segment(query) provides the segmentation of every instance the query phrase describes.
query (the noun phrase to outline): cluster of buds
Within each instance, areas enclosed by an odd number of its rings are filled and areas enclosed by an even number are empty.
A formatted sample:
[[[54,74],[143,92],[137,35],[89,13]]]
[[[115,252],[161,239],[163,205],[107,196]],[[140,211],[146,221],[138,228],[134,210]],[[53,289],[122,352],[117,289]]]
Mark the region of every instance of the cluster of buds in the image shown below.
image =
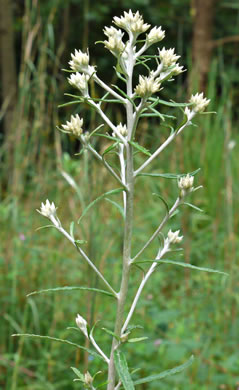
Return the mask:
[[[78,137],[82,135],[83,131],[82,127],[83,123],[83,119],[78,116],[80,115],[76,114],[75,116],[71,115],[71,120],[66,122],[66,124],[64,125],[62,125],[63,130],[67,132],[67,133],[71,133],[76,136]]]
[[[183,238],[183,236],[179,236],[180,230],[178,230],[174,232],[171,231],[171,228],[168,232],[167,239],[166,238],[168,245],[172,244],[176,244],[181,242]]]
[[[181,197],[185,196],[185,195],[193,190],[193,188],[194,176],[187,174],[187,175],[180,178],[178,182],[178,187],[181,191],[180,195]]]
[[[51,220],[51,221],[56,227],[60,227],[61,225],[56,213],[57,208],[56,207],[53,201],[51,204],[50,202],[47,198],[45,205],[42,201],[40,209],[41,210],[37,210],[40,214],[47,218]]]
[[[126,137],[128,135],[128,131],[126,125],[122,125],[120,121],[120,124],[116,126],[117,131],[124,137]]]
[[[119,27],[125,30],[129,33],[133,33],[136,38],[139,34],[143,33],[149,29],[150,25],[146,23],[144,23],[144,21],[142,17],[137,10],[136,14],[131,12],[133,11],[129,10],[129,12],[124,12],[124,16],[118,17],[114,17],[113,19],[115,24]]]
[[[104,43],[106,48],[111,51],[111,53],[117,57],[119,56],[119,54],[123,52],[125,48],[125,44],[123,43],[122,38],[124,34],[121,30],[117,30],[116,28],[112,27],[105,27],[104,31],[103,29],[105,35],[108,37],[108,41],[104,41]]]
[[[95,67],[89,65],[89,53],[84,53],[80,50],[75,50],[75,51],[74,55],[72,52],[71,57],[72,58],[69,62],[70,67],[72,71],[77,72],[81,72],[89,75],[90,77],[95,70]]]
[[[162,48],[164,49],[159,50],[159,57],[163,66],[163,69],[166,69],[174,65],[176,65],[177,60],[181,57],[180,56],[175,54],[174,51],[175,49],[168,49]]]
[[[85,336],[86,338],[90,337],[88,335],[87,325],[87,321],[82,317],[78,314],[77,313],[76,321],[75,319],[76,323],[76,324]]]
[[[87,371],[84,376],[84,382],[86,387],[90,387],[91,389],[93,382],[94,379],[93,378],[88,371]]]
[[[201,94],[197,93],[194,95],[192,95],[189,101],[192,105],[194,112],[199,113],[203,112],[210,102],[210,99],[204,98],[203,95],[203,91]]]
[[[143,98],[146,98],[150,96],[154,93],[158,91],[160,88],[160,78],[154,78],[153,75],[151,75],[147,77],[145,76],[139,76],[139,84],[136,86],[135,91],[136,95],[137,95]]]
[[[78,72],[74,73],[76,74],[70,74],[72,75],[68,78],[69,84],[77,88],[81,91],[82,95],[86,97],[89,96],[88,93],[88,83],[90,76],[85,74],[82,74]]]
[[[157,42],[159,42],[164,39],[165,35],[165,31],[163,30],[162,29],[160,25],[160,27],[156,27],[156,26],[150,30],[149,34],[147,34],[146,41],[148,46],[153,44]]]
[[[203,91],[201,94],[197,93],[194,95],[192,95],[189,101],[189,102],[192,106],[191,105],[191,109],[188,107],[185,108],[184,112],[188,119],[189,121],[195,114],[200,113],[202,113],[206,108],[210,102],[210,99],[204,98],[203,95]]]

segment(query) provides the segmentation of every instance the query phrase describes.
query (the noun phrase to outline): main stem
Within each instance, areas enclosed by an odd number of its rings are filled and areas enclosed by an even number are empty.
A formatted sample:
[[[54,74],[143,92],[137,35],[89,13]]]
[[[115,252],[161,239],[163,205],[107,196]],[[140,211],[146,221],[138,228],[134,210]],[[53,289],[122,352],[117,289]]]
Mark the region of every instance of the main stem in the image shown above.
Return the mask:
[[[134,179],[133,152],[132,147],[128,142],[125,146],[126,154],[126,186],[128,190],[125,197],[125,214],[123,248],[123,263],[122,276],[120,290],[118,297],[117,311],[116,316],[114,332],[117,336],[121,337],[121,332],[124,321],[124,311],[128,288],[131,260],[131,244],[132,238],[133,216]],[[113,337],[108,373],[108,383],[107,390],[114,390],[115,386],[115,375],[114,352],[118,345],[118,341]],[[126,105],[128,139],[130,139],[134,124],[133,108],[132,104],[129,100]],[[129,61],[127,88],[127,95],[132,96],[132,76],[134,64],[133,55],[133,51],[130,51],[129,56],[132,60]]]

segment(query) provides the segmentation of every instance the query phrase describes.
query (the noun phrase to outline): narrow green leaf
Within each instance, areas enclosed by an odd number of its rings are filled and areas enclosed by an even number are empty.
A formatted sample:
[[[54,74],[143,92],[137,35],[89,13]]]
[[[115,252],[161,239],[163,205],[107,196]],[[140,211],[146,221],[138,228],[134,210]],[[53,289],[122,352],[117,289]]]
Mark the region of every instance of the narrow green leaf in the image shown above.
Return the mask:
[[[75,347],[86,351],[91,355],[95,357],[102,359],[100,360],[105,360],[99,354],[87,348],[72,342],[68,340],[61,339],[48,336],[39,335],[33,334],[14,334],[11,336],[16,337],[27,337],[34,338],[47,339],[53,341],[55,341],[70,345]]]
[[[81,240],[79,239],[74,241],[77,246],[80,246],[85,244],[88,242],[85,240]]]
[[[91,291],[114,297],[114,296],[112,293],[102,290],[96,288],[84,287],[65,286],[63,287],[59,287],[55,288],[45,289],[37,291],[32,292],[28,294],[27,293],[27,297],[38,294],[52,292],[64,291],[81,290]]]
[[[71,368],[76,375],[79,379],[80,381],[84,383],[85,381],[84,375],[77,369],[75,367],[71,367]]]
[[[100,328],[108,334],[112,336],[118,340],[119,341],[120,341],[120,337],[115,334],[115,333],[110,330],[106,328]]]
[[[141,173],[136,176],[145,176],[156,177],[160,177],[168,179],[177,179],[185,176],[185,174],[181,174],[165,173],[164,174],[158,173]],[[198,169],[190,173],[189,174],[189,175],[194,176],[202,169],[200,168],[198,168]]]
[[[177,103],[170,101],[170,102],[162,100],[163,99],[154,98],[152,97],[147,100],[152,101],[158,100],[158,104],[160,104],[172,107],[185,107],[190,105],[192,104],[186,103]]]
[[[86,214],[89,210],[90,209],[99,201],[110,195],[114,195],[119,193],[125,190],[123,189],[125,188],[120,188],[116,189],[106,192],[97,198],[88,205],[84,210],[81,216],[78,221],[79,224],[81,220]]]
[[[125,356],[120,350],[116,350],[115,352],[114,350],[114,360],[116,369],[120,379],[123,385],[125,390],[134,390],[134,385],[131,377],[129,372],[127,362]]]
[[[182,203],[182,205],[186,205],[196,210],[196,211],[203,212],[205,212],[203,210],[192,204],[187,202],[183,202],[185,203]]]
[[[165,377],[173,375],[183,371],[184,370],[191,365],[194,359],[194,356],[191,356],[189,360],[185,363],[176,367],[173,368],[160,373],[160,374],[153,375],[134,381],[135,386],[136,385],[153,381],[165,378]]]
[[[89,134],[89,138],[95,134],[100,128],[104,127],[104,124],[102,124],[100,125]]]
[[[160,195],[156,193],[153,193],[153,195],[157,196],[160,200],[161,198],[161,200],[164,204],[166,208],[167,214],[169,214],[169,207],[167,203],[164,198]]]
[[[224,274],[224,275],[228,275],[227,273],[220,271],[214,269],[201,267],[195,266],[191,264],[182,262],[179,262],[171,260],[167,260],[161,259],[163,260],[157,260],[157,262],[161,263],[165,263],[169,264],[176,265],[187,268],[194,269],[200,271],[215,273]]]
[[[113,150],[118,146],[118,142],[115,142],[115,143],[106,148],[103,153],[102,156],[103,157],[108,153]]]
[[[79,103],[77,104],[83,103],[81,101],[77,100],[78,101],[73,101],[58,105],[58,108],[60,108],[74,104],[75,104]]]
[[[95,133],[96,136],[98,136],[108,139],[113,140],[115,142],[117,139],[117,142],[121,142],[122,144],[122,142],[119,138],[111,136],[105,134]]]
[[[123,218],[125,217],[124,214],[124,210],[122,206],[116,202],[108,198],[105,198],[105,200],[109,202],[115,206],[119,211]]]
[[[139,337],[141,338],[136,338],[128,339],[129,344],[130,343],[134,343],[144,341],[148,339],[148,337]]]
[[[130,141],[127,142],[130,144],[136,149],[146,155],[150,157],[151,155],[151,154],[147,149],[140,145],[136,142]]]

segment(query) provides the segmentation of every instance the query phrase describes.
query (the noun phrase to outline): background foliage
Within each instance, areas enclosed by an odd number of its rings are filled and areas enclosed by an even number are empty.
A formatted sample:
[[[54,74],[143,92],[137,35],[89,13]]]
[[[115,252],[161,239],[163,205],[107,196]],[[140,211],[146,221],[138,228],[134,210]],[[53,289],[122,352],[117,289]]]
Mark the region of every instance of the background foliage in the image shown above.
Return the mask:
[[[102,319],[95,336],[102,343],[109,342],[108,336],[99,329],[104,326],[111,329],[113,317],[110,300],[87,292],[55,293],[26,298],[26,293],[48,287],[84,285],[89,278],[93,287],[100,287],[99,282],[79,257],[54,230],[35,230],[45,223],[35,210],[47,197],[59,207],[59,214],[65,226],[78,219],[83,208],[100,194],[113,188],[114,183],[90,156],[85,153],[80,158],[74,154],[80,151],[80,145],[74,140],[59,134],[55,128],[72,114],[72,106],[57,109],[58,105],[67,101],[63,94],[70,89],[61,68],[67,68],[70,54],[75,49],[90,47],[91,62],[97,64],[100,75],[109,83],[115,83],[113,72],[114,58],[100,45],[93,42],[103,39],[102,27],[111,24],[112,17],[130,8],[143,14],[145,21],[155,25],[162,25],[167,34],[163,43],[167,48],[174,47],[182,57],[181,63],[189,70],[162,91],[161,96],[179,101],[186,100],[191,88],[188,75],[192,67],[193,4],[186,0],[155,1],[145,0],[112,0],[105,3],[75,0],[23,1],[13,2],[13,28],[15,43],[17,86],[12,124],[3,124],[7,113],[7,97],[2,92],[1,126],[1,189],[0,218],[1,222],[0,277],[1,302],[0,343],[0,386],[1,390],[78,389],[72,381],[74,375],[69,369],[71,365],[87,370],[91,357],[62,344],[36,340],[11,338],[12,332],[46,334],[83,343],[78,335],[67,330],[67,326],[74,326],[74,319],[78,311],[92,324],[98,319]],[[181,225],[184,236],[184,259],[198,266],[215,268],[229,272],[230,278],[176,268],[169,265],[162,266],[145,289],[134,318],[134,324],[145,323],[145,330],[135,330],[135,335],[146,334],[150,340],[133,347],[129,343],[126,347],[131,367],[142,367],[135,377],[159,372],[184,362],[193,353],[196,358],[194,364],[185,372],[138,389],[210,390],[219,389],[233,390],[239,388],[238,313],[238,222],[238,130],[238,40],[226,38],[238,35],[239,19],[238,1],[221,1],[214,2],[213,51],[205,95],[211,99],[210,111],[217,111],[217,115],[199,117],[198,128],[191,127],[165,151],[153,167],[155,172],[187,173],[202,167],[195,181],[205,188],[195,194],[194,201],[204,214],[185,208],[171,221],[173,230]],[[87,240],[86,249],[105,275],[118,283],[120,265],[118,255],[121,243],[121,215],[108,201],[102,201],[90,210],[77,230],[79,237]],[[134,226],[136,251],[154,230],[164,212],[162,204],[151,194],[158,191],[172,203],[176,193],[176,182],[165,179],[143,178],[138,180]],[[149,123],[145,120],[141,122],[137,141],[150,149],[163,140],[168,131],[156,122]],[[82,105],[74,111],[83,114],[87,129],[99,125],[98,119],[87,106]],[[110,112],[111,107],[105,107],[118,122],[123,120],[120,109]],[[66,180],[66,173],[76,181],[74,189]],[[106,141],[97,141],[99,150],[103,151],[107,146]],[[92,370],[100,369],[98,361],[90,361]],[[155,250],[154,244],[145,254],[150,259]],[[141,277],[141,272],[135,268],[135,281]],[[136,287],[133,279],[131,289],[132,297]]]

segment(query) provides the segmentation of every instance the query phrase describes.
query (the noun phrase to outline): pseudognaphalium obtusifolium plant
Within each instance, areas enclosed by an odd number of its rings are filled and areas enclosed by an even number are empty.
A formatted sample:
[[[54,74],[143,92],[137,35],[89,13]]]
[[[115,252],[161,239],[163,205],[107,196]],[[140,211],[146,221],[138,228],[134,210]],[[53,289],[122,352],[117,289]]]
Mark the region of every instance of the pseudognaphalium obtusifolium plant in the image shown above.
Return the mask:
[[[164,256],[183,240],[180,230],[172,231],[167,224],[179,206],[185,203],[185,198],[200,187],[193,187],[195,172],[173,176],[177,183],[178,195],[171,207],[167,207],[166,214],[152,235],[136,254],[132,246],[134,195],[135,181],[179,134],[189,126],[194,116],[205,111],[209,103],[202,93],[194,95],[190,98],[189,103],[179,104],[164,101],[157,96],[162,88],[167,86],[167,81],[185,71],[178,63],[179,58],[174,49],[167,49],[160,44],[166,34],[161,27],[150,27],[138,12],[134,13],[130,10],[120,17],[114,17],[112,26],[103,28],[106,40],[102,41],[103,45],[116,59],[116,75],[125,85],[124,91],[117,86],[109,86],[98,76],[96,66],[90,65],[90,55],[79,50],[71,54],[69,84],[78,91],[77,102],[88,104],[93,108],[102,120],[102,125],[90,132],[84,132],[84,120],[77,115],[72,115],[69,121],[62,125],[61,130],[74,136],[81,141],[82,147],[94,156],[112,176],[118,188],[111,193],[122,192],[123,214],[123,238],[122,253],[119,253],[118,261],[122,263],[121,285],[119,291],[108,281],[83,249],[81,240],[76,240],[72,231],[65,230],[57,215],[57,209],[53,202],[42,203],[39,213],[50,220],[53,225],[75,248],[97,275],[105,293],[112,297],[115,303],[115,328],[107,331],[112,337],[111,351],[107,357],[105,345],[101,346],[94,340],[93,331],[84,318],[78,313],[75,320],[77,327],[92,346],[90,353],[102,360],[102,371],[107,372],[107,382],[102,388],[109,390],[124,389],[133,390],[137,384],[144,383],[181,371],[191,364],[192,358],[182,365],[160,374],[135,380],[131,365],[127,363],[127,357],[124,351],[124,344],[130,341],[132,329],[130,325],[137,305],[145,285],[159,265],[166,262],[197,268],[189,264],[165,260]],[[166,122],[168,117],[159,112],[161,104],[180,108],[183,112],[182,122],[172,130],[168,138],[151,153],[137,143],[137,129],[140,125],[141,117],[157,116],[160,122]],[[164,237],[163,241],[145,273],[127,313],[125,308],[129,306],[128,297],[128,287],[132,272],[132,266],[136,264],[145,250],[160,235]],[[94,148],[91,139],[100,135],[105,137],[113,143],[109,149],[117,152],[118,170],[107,161],[107,153],[102,154]],[[101,107],[104,102],[114,105],[119,103],[124,109],[125,115],[122,123],[114,123]],[[97,388],[96,374],[87,372],[83,374],[76,368],[72,369],[84,387],[92,390]],[[145,153],[145,159],[141,166],[135,166],[135,151]],[[98,84],[102,98],[94,98],[91,91],[92,83]],[[145,68],[144,74],[136,75],[137,83],[132,83],[137,64]],[[146,50],[153,45],[157,45],[155,55],[146,55]],[[168,231],[165,237],[161,231],[167,227]],[[200,268],[198,269],[214,272],[214,270]],[[136,340],[141,342],[145,337]],[[75,344],[77,348],[85,348]],[[71,343],[66,340],[60,341]]]

